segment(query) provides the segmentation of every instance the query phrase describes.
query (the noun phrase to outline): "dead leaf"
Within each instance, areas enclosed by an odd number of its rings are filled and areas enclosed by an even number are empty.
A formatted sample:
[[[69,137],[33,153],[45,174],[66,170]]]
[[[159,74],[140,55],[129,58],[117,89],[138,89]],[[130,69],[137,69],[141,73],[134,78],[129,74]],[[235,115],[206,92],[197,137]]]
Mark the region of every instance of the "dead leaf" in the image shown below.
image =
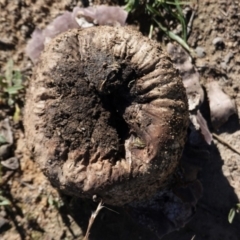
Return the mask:
[[[207,94],[209,101],[211,117],[211,119],[213,127],[217,129],[227,121],[231,115],[236,114],[237,114],[237,111],[235,102],[225,93],[223,91],[216,80],[211,79],[206,85]]]
[[[12,157],[6,160],[1,161],[1,164],[5,167],[12,170],[15,170],[19,168],[19,162],[18,158],[14,157]]]
[[[128,14],[125,10],[120,7],[116,6],[115,7],[111,6],[99,5],[99,6],[84,8],[75,7],[72,12],[67,11],[53,20],[49,25],[47,25],[45,29],[41,30],[36,28],[33,33],[31,38],[28,43],[26,49],[26,53],[35,65],[36,64],[40,55],[43,50],[45,45],[50,42],[52,38],[53,38],[59,34],[73,28],[82,28],[91,27],[95,25],[110,25],[114,26],[119,25],[124,25],[126,21]]]
[[[199,108],[202,103],[204,99],[204,93],[199,81],[200,76],[197,70],[192,63],[191,57],[189,55],[180,45],[169,43],[167,46],[167,50],[177,70],[178,69],[184,85],[187,95],[189,107],[189,116],[191,121],[193,125],[196,130],[201,132],[205,140],[210,145],[212,141],[212,136],[208,128],[206,121],[199,110]]]
[[[45,43],[46,44],[53,38],[59,34],[68,30],[69,29],[73,28],[77,28],[79,27],[77,23],[73,17],[71,12],[66,11],[66,12],[56,18],[43,30],[36,28],[32,34],[32,37],[28,42],[26,49],[26,53],[32,61],[35,64],[44,48]]]
[[[121,25],[121,26],[125,25],[125,24],[128,14],[124,9],[118,6],[112,6],[100,5],[98,6],[83,8],[75,7],[73,11],[73,15],[74,19],[79,19],[83,17],[90,23],[92,23],[96,25],[108,25],[112,26]]]
[[[4,120],[0,122],[0,135],[3,136],[6,141],[6,143],[12,144],[13,142],[13,136],[10,124],[9,123],[9,119],[7,118],[5,119]]]
[[[198,108],[202,103],[204,98],[204,93],[199,81],[199,74],[197,70],[192,63],[191,57],[189,55],[180,45],[169,43],[167,46],[167,51],[169,54],[175,66],[179,71],[181,77],[187,94],[189,107],[189,111],[191,111]]]

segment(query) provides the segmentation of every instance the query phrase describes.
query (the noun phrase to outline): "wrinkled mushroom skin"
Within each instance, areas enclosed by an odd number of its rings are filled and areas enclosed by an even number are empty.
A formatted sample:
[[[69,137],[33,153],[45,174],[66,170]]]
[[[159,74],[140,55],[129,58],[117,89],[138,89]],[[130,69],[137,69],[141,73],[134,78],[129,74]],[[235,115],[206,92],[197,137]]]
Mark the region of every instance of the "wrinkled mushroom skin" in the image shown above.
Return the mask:
[[[129,202],[149,197],[154,194],[159,187],[163,186],[176,167],[184,145],[188,123],[187,100],[183,85],[169,58],[163,52],[158,44],[127,28],[122,27],[114,28],[105,26],[89,28],[84,30],[74,29],[60,35],[51,42],[45,49],[34,71],[28,91],[24,119],[27,143],[37,161],[54,186],[69,194],[88,198],[92,198],[95,194],[106,203],[114,205],[122,205]]]

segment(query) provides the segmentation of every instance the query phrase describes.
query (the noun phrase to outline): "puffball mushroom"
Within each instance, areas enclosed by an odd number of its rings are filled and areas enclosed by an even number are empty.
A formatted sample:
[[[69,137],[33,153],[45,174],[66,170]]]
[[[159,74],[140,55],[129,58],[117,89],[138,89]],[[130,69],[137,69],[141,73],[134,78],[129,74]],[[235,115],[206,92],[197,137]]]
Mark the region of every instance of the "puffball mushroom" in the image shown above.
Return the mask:
[[[185,90],[177,71],[173,67],[170,59],[156,42],[144,37],[139,33],[126,27],[99,26],[82,30],[72,29],[54,38],[45,48],[34,70],[27,93],[24,121],[27,145],[33,154],[34,158],[54,186],[68,194],[86,198],[98,197],[108,204],[121,206],[132,201],[149,198],[160,188],[164,186],[176,168],[184,146],[188,122],[188,108]]]

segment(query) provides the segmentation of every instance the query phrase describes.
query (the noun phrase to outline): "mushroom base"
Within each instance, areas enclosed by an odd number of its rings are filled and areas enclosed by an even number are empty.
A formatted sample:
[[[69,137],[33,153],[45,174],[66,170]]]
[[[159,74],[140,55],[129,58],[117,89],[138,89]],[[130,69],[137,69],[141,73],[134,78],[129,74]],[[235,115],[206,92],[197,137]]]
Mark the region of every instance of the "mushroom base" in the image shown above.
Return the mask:
[[[127,28],[98,27],[82,30],[74,29],[58,36],[47,46],[36,67],[28,90],[24,121],[28,146],[33,153],[36,160],[53,185],[69,194],[87,198],[98,197],[106,203],[113,205],[122,205],[133,201],[151,197],[159,188],[165,186],[177,165],[184,146],[188,121],[187,100],[185,90],[181,81],[169,58],[164,54],[158,44]]]

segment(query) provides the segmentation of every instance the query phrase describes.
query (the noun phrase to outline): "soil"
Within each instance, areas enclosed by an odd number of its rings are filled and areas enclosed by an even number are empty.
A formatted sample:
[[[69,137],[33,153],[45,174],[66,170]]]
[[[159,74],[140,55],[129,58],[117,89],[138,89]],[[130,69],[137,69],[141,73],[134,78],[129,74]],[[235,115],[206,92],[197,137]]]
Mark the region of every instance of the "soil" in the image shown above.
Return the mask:
[[[0,239],[82,239],[87,227],[91,211],[96,210],[96,204],[85,200],[60,194],[52,187],[40,170],[39,166],[32,160],[25,146],[24,130],[21,121],[17,124],[13,122],[13,110],[2,104],[0,112],[0,119],[9,118],[14,137],[13,151],[11,154],[19,159],[20,168],[14,171],[2,168],[2,180],[1,187],[2,195],[11,201],[11,205],[5,208],[1,207],[0,216]],[[198,1],[194,19],[188,41],[189,45],[196,50],[200,47],[204,49],[204,54],[197,53],[195,64],[201,75],[201,82],[203,86],[211,76],[218,81],[223,89],[236,103],[239,113],[240,109],[239,77],[240,71],[240,35],[239,16],[240,2],[232,0],[226,1],[208,0],[210,1]],[[230,240],[240,239],[240,215],[236,215],[232,224],[228,224],[228,214],[230,209],[240,201],[240,155],[234,152],[228,147],[214,138],[213,144],[208,148],[210,155],[209,160],[204,162],[199,176],[204,189],[203,196],[197,205],[197,212],[190,222],[183,228],[164,237],[164,240],[188,240],[223,239]],[[14,67],[22,72],[26,87],[31,74],[32,64],[24,52],[28,40],[35,27],[42,28],[65,10],[69,10],[82,3],[72,0],[60,1],[36,0],[16,0],[12,1],[0,0],[0,70],[2,75],[5,70],[7,61],[12,58],[14,62]],[[91,239],[157,239],[154,234],[136,224],[122,209],[114,208],[117,213],[103,209],[97,218],[91,230]],[[211,130],[229,144],[237,149],[239,148],[240,134],[239,117],[234,115],[220,128],[216,130],[211,125],[207,98],[201,112],[208,121]],[[24,90],[17,100],[21,109],[24,104]],[[3,226],[3,218],[7,221]]]

